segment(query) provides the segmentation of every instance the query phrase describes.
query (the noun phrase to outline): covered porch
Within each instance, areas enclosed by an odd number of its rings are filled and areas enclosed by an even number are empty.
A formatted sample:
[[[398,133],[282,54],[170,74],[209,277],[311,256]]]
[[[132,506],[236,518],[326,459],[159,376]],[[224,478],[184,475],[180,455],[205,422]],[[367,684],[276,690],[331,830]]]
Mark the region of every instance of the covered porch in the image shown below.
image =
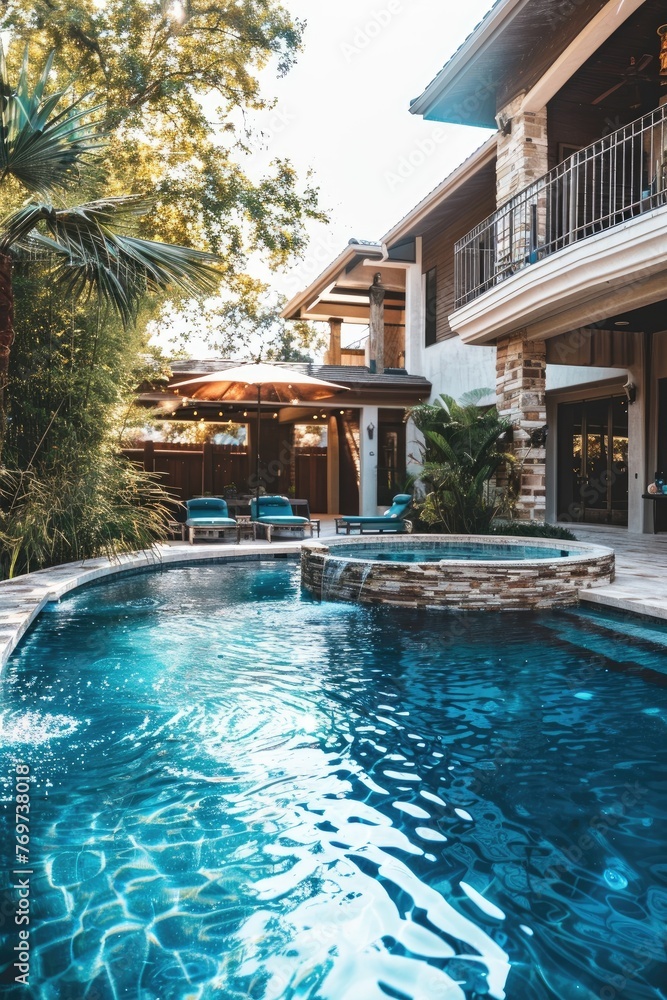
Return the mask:
[[[266,493],[276,493],[307,501],[311,514],[373,514],[389,505],[394,494],[404,491],[406,478],[406,410],[429,397],[431,386],[427,380],[398,370],[372,373],[366,366],[294,364],[285,367],[346,387],[345,391],[315,403],[261,404],[259,483]],[[142,440],[124,453],[149,471],[162,474],[164,483],[180,502],[199,495],[252,494],[256,489],[255,473],[257,457],[256,404],[253,400],[224,403],[183,398],[171,388],[173,384],[233,366],[232,361],[208,360],[173,363],[171,379],[160,387],[143,385],[136,399],[139,405],[152,409],[159,423],[190,425],[212,425],[244,428],[238,444],[177,445],[164,441]],[[302,430],[309,430],[306,444]]]

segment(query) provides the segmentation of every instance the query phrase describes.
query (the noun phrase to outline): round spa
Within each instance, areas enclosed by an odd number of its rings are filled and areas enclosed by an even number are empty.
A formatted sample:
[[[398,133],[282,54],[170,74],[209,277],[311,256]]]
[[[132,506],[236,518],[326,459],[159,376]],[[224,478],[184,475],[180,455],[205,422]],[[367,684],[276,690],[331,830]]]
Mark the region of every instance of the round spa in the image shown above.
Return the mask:
[[[614,579],[614,551],[600,546],[560,540],[502,536],[440,535],[379,537],[371,540],[368,535],[340,539],[328,545],[311,540],[302,545],[301,577],[303,587],[316,598],[409,606],[477,610],[526,610],[577,604],[579,589],[606,585]]]

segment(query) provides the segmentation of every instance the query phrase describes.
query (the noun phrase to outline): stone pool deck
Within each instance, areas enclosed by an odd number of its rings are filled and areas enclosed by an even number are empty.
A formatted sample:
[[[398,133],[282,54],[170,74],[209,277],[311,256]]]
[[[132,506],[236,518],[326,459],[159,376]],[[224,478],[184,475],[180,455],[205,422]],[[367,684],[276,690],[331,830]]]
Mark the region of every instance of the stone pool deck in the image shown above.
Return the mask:
[[[269,544],[264,541],[233,543],[202,542],[193,546],[179,541],[157,546],[155,551],[136,553],[111,560],[103,558],[68,564],[0,583],[0,670],[26,631],[47,602],[58,599],[82,585],[127,571],[139,571],[171,565],[232,559],[246,561],[298,553],[301,542],[296,540],[276,541]],[[629,535],[624,529],[588,526],[573,529],[579,541],[612,547],[616,553],[616,579],[612,584],[580,592],[581,599],[587,603],[633,612],[667,620],[667,535]],[[334,516],[321,516],[321,539],[335,537]]]
[[[616,575],[613,583],[604,587],[580,591],[580,599],[587,604],[595,604],[667,620],[667,533],[655,535],[641,535],[629,534],[626,529],[587,525],[583,527],[572,527],[573,532],[579,541],[606,546],[614,549],[616,554]]]

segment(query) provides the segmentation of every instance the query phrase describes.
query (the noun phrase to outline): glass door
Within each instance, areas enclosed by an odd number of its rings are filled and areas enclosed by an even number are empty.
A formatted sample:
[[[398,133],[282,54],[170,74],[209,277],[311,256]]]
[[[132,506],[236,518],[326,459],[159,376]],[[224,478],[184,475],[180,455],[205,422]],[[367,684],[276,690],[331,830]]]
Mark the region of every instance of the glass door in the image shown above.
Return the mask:
[[[627,525],[628,513],[628,430],[627,401],[622,396],[560,405],[558,415],[558,518],[563,520],[606,524]]]

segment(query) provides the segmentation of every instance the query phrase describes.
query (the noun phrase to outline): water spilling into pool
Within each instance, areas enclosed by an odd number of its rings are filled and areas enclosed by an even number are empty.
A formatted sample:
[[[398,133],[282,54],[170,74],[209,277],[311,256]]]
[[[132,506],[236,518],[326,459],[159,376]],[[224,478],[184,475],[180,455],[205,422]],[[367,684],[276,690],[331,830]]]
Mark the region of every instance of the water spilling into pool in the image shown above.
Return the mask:
[[[6,997],[46,1000],[186,1000],[405,1000],[588,1000],[610,996],[642,1000],[664,997],[667,790],[661,757],[667,728],[667,627],[573,611],[492,616],[315,602],[301,596],[293,563],[185,568],[91,588],[50,609],[7,667],[0,689],[0,772],[6,782],[17,759],[31,767],[31,857],[37,862],[32,880],[31,986],[11,988],[11,968],[1,971]],[[0,831],[4,873],[14,867],[10,816]],[[5,963],[15,930],[6,921],[1,927]]]

